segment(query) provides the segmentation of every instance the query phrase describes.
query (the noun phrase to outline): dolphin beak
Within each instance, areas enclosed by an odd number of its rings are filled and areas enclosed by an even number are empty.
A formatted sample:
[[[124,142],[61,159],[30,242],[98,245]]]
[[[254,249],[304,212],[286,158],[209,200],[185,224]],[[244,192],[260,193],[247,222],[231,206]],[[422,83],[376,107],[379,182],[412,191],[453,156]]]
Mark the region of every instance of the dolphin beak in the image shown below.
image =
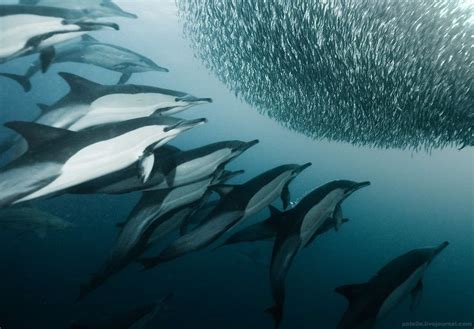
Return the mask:
[[[370,185],[371,183],[368,181],[363,181],[365,182],[356,183],[350,187],[345,191],[345,193],[347,196],[358,190],[362,188]]]
[[[180,129],[178,130],[183,131],[188,130],[194,127],[208,122],[206,118],[198,118],[200,119],[188,120],[182,120],[177,123],[174,125],[164,128],[164,131],[167,132],[176,129]]]
[[[259,140],[257,139],[250,141],[244,144],[238,148],[237,147],[237,151],[242,152],[240,153],[244,152],[255,145],[259,143]]]
[[[313,163],[310,162],[306,163],[298,167],[297,172],[297,174],[301,173],[304,170],[312,165],[312,164]]]
[[[443,250],[449,245],[449,242],[447,241],[445,241],[439,245],[435,250],[435,252],[433,256],[433,257],[440,253]]]
[[[121,10],[116,12],[117,16],[128,18],[130,18],[137,19],[138,17],[137,15],[129,12],[123,11],[125,10],[119,9]]]
[[[189,95],[188,95],[181,97],[177,97],[175,98],[175,102],[177,102],[181,101],[191,103],[194,105],[202,104],[207,103],[211,103],[213,102],[212,98],[200,98]]]
[[[224,171],[224,173],[218,178],[219,182],[225,182],[231,179],[244,173],[246,172],[243,170],[239,170],[237,171]]]
[[[118,17],[133,18],[135,19],[139,17],[138,16],[132,13],[125,11],[119,7],[119,6],[114,3],[110,1],[109,1],[105,3],[103,2],[102,6],[110,10],[111,12],[112,13]]]
[[[87,31],[91,31],[99,29],[102,27],[107,27],[111,28],[115,30],[119,30],[120,29],[118,24],[111,22],[105,22],[87,21],[83,21],[77,20],[79,21],[71,20],[67,20],[67,19],[62,21],[62,24],[66,25],[71,24],[77,25],[78,26],[83,30]]]
[[[355,186],[353,188],[357,190],[358,189],[371,185],[370,181],[366,181],[359,183],[355,184]]]
[[[151,65],[155,71],[162,72],[169,72],[169,69],[165,68],[166,67],[162,67],[157,64],[153,62],[151,62]]]

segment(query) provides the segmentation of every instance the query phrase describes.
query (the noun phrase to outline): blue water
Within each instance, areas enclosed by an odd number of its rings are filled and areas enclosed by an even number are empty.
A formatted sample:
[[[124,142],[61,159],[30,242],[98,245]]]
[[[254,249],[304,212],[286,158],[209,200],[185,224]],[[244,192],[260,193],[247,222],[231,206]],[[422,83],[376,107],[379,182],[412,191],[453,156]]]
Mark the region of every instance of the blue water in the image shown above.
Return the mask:
[[[137,3],[124,0],[116,3],[140,16],[138,20],[116,19],[122,28],[119,32],[103,31],[94,34],[99,40],[127,47],[155,60],[159,64],[170,69],[169,73],[142,73],[132,76],[131,83],[155,85],[213,99],[212,104],[192,108],[179,116],[186,118],[206,117],[210,122],[180,136],[171,144],[188,149],[221,140],[239,139],[245,141],[258,138],[261,142],[228,166],[234,170],[245,169],[245,174],[234,179],[235,183],[243,182],[266,170],[283,163],[314,163],[290,184],[292,201],[298,200],[315,187],[335,179],[370,180],[371,186],[355,193],[344,204],[344,214],[351,220],[338,232],[329,232],[298,254],[288,274],[285,315],[282,328],[335,328],[347,305],[346,299],[334,292],[334,288],[344,284],[364,282],[390,260],[412,249],[439,244],[447,239],[451,245],[435,259],[425,275],[422,302],[415,311],[410,312],[408,300],[399,305],[376,326],[381,329],[398,328],[406,321],[466,322],[473,320],[474,291],[473,218],[473,159],[472,146],[459,150],[454,146],[424,150],[390,148],[386,149],[312,138],[291,130],[259,112],[251,105],[235,95],[202,61],[186,36],[174,1],[142,1]],[[82,302],[74,303],[80,285],[102,266],[116,237],[115,223],[123,221],[138,199],[138,193],[120,196],[63,196],[38,202],[38,206],[77,225],[73,230],[53,233],[41,240],[34,235],[0,231],[0,325],[1,329],[66,328],[75,319],[93,320],[128,310],[134,306],[158,299],[172,290],[174,297],[170,309],[161,315],[156,328],[272,328],[272,319],[262,311],[272,304],[267,266],[242,257],[239,250],[259,248],[264,259],[271,256],[271,241],[232,246],[215,251],[206,250],[183,257],[144,273],[134,264],[112,278]],[[57,64],[44,75],[38,74],[32,80],[33,90],[27,95],[15,84],[7,80],[0,81],[0,121],[31,120],[38,114],[36,103],[51,104],[67,92],[67,87],[55,73],[68,71],[105,84],[116,81],[118,74],[80,64]],[[5,71],[22,72],[31,59],[25,58],[2,66]],[[266,218],[269,214],[265,211],[245,221],[244,226]],[[1,128],[0,137],[5,138],[11,133]]]

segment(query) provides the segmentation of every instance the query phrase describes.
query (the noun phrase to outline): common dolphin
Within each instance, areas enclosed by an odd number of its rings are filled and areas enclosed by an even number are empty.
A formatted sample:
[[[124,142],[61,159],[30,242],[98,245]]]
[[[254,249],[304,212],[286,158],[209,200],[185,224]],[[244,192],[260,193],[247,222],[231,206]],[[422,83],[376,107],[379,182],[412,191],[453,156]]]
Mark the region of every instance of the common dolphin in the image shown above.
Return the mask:
[[[103,269],[94,275],[90,282],[81,286],[80,293],[78,301],[83,299],[86,295],[96,289],[112,276],[120,271],[141,255],[149,248],[151,244],[180,226],[184,220],[204,202],[209,194],[207,189],[214,179],[213,175],[200,181],[187,185],[171,189],[144,192],[141,198],[124,223],[119,225],[121,229]]]
[[[281,197],[286,206],[289,198],[288,184],[300,173],[312,164],[308,163],[303,165],[291,164],[279,166],[263,173],[241,185],[223,185],[216,188],[222,196],[222,199],[209,216],[209,220],[194,230],[180,237],[157,256],[146,258],[140,260],[145,269],[149,269],[163,262],[169,261],[189,253],[202,249],[206,247],[215,241],[221,236],[239,224],[246,218],[258,212],[272,203],[276,198]]]
[[[193,149],[179,152],[167,152],[164,154],[161,149],[155,151],[155,162],[149,178],[145,184],[136,174],[136,168],[131,166],[119,172],[114,173],[86,183],[71,192],[73,193],[104,193],[115,194],[126,193],[134,191],[146,191],[160,189],[165,189],[185,185],[208,177],[214,173],[218,168],[222,168],[227,163],[258,143],[258,140],[246,142],[234,140],[214,143]]]
[[[119,84],[126,83],[133,73],[148,72],[152,71],[163,72],[168,72],[169,70],[156,64],[153,60],[123,47],[101,42],[89,35],[83,35],[79,41],[70,40],[72,41],[55,47],[55,56],[50,64],[69,62],[89,64],[117,72],[121,74]],[[23,79],[29,79],[41,69],[41,62],[37,59],[29,67]],[[24,80],[19,80],[18,82],[24,82]]]
[[[68,94],[51,106],[41,105],[42,113],[34,122],[55,127],[76,131],[103,124],[153,115],[171,115],[185,110],[193,106],[212,102],[211,98],[199,98],[182,92],[142,85],[102,85],[70,73],[60,72],[59,74],[69,86],[70,90]]]
[[[145,182],[148,177],[154,161],[154,155],[152,151],[175,137],[181,132],[206,122],[207,119],[185,120],[165,116],[161,117],[140,118],[101,126],[77,132],[26,122],[11,122],[4,124],[23,136],[28,144],[28,151],[24,154],[0,170],[0,208],[6,206],[55,194],[85,182],[127,167],[134,163],[138,163],[137,172]]]
[[[266,240],[270,240],[276,237],[278,230],[278,226],[283,217],[278,215],[274,216],[274,214],[279,212],[272,205],[270,207],[272,215],[267,219],[261,222],[249,226],[231,235],[221,246],[245,242],[249,242]],[[335,214],[337,216],[332,216],[325,221],[317,230],[313,237],[313,239],[317,236],[321,235],[333,229],[337,231],[343,223],[349,222],[347,218],[341,218]],[[311,239],[306,246],[312,241]]]
[[[101,22],[88,20],[83,11],[50,7],[34,6],[12,5],[0,5],[0,26],[2,26],[2,32],[0,35],[0,64],[16,58],[34,53],[41,52],[40,56],[43,72],[47,69],[55,55],[55,51],[54,46],[88,32],[100,29],[104,27],[109,27],[118,30],[119,26],[115,23]]]
[[[40,238],[44,238],[47,233],[66,230],[72,228],[73,224],[59,217],[34,207],[26,206],[17,206],[4,209],[0,209],[0,230],[12,230],[20,233],[31,232],[35,233]]]
[[[32,5],[52,7],[56,7],[68,9],[79,10],[83,12],[86,16],[91,18],[110,17],[115,17],[138,18],[135,14],[130,13],[123,10],[113,2],[110,0],[85,0],[75,1],[53,0],[20,0],[19,3],[21,5]]]
[[[280,217],[278,226],[278,230],[274,244],[271,261],[270,270],[270,280],[273,298],[275,302],[275,305],[265,311],[272,315],[275,323],[275,328],[279,328],[283,315],[283,311],[285,296],[285,278],[296,254],[306,245],[310,242],[327,219],[340,212],[341,203],[350,195],[357,190],[366,186],[370,185],[370,182],[357,183],[352,181],[344,180],[336,180],[328,183],[315,189],[304,197],[296,206],[285,212],[280,212],[275,209],[273,216]]]
[[[344,285],[337,288],[334,290],[347,298],[349,305],[338,325],[336,329],[362,328],[373,328],[377,320],[383,317],[411,293],[412,299],[411,308],[415,307],[421,296],[423,285],[423,279],[425,271],[432,261],[449,243],[446,241],[435,247],[416,249],[410,251],[392,260],[377,272],[367,283]]]

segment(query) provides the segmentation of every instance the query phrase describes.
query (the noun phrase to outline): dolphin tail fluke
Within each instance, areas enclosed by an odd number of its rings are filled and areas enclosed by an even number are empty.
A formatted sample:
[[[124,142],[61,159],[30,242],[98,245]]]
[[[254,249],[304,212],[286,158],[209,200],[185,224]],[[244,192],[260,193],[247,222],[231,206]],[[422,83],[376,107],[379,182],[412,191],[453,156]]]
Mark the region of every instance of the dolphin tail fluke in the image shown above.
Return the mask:
[[[29,92],[31,89],[31,84],[29,79],[28,78],[28,77],[20,75],[7,73],[0,73],[0,75],[13,80],[23,87],[22,88],[25,92]]]
[[[274,327],[275,329],[279,328],[280,325],[282,320],[283,314],[283,310],[281,306],[275,304],[271,307],[265,310],[265,313],[270,314],[272,317],[274,321]]]

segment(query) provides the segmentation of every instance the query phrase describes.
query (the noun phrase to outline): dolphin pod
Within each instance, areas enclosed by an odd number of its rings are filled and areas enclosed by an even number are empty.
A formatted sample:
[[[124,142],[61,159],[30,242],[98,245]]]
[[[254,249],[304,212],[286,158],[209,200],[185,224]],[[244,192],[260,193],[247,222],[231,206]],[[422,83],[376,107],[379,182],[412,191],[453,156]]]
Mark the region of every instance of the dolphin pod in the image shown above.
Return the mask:
[[[208,221],[194,230],[182,236],[159,254],[159,256],[141,259],[141,262],[147,270],[163,262],[171,260],[189,253],[206,247],[218,239],[222,235],[235,227],[247,217],[256,213],[266,207],[280,196],[285,205],[289,194],[289,184],[298,174],[311,165],[311,162],[303,165],[290,164],[277,167],[267,171],[241,185],[222,185],[216,187],[222,196],[221,200],[214,210],[208,215]]]
[[[70,194],[116,194],[139,193],[139,199],[126,217],[116,224],[117,233],[103,264],[91,278],[81,285],[77,301],[81,301],[133,263],[140,264],[144,271],[216,244],[220,247],[267,240],[273,244],[271,255],[256,248],[235,253],[255,264],[269,265],[268,275],[273,303],[265,312],[271,315],[276,329],[283,325],[286,298],[286,278],[296,256],[326,232],[338,229],[349,220],[343,216],[342,203],[353,193],[370,185],[369,181],[334,180],[315,188],[296,203],[291,201],[290,184],[312,163],[279,165],[237,184],[227,183],[245,171],[228,168],[245,152],[259,144],[259,140],[221,140],[189,149],[174,146],[169,143],[180,134],[186,139],[186,132],[207,122],[207,118],[183,119],[173,116],[194,106],[213,103],[211,98],[151,85],[128,84],[131,75],[142,72],[169,72],[152,59],[123,47],[99,41],[88,33],[107,28],[120,29],[116,23],[97,20],[106,17],[137,18],[134,14],[123,10],[110,0],[61,1],[57,0],[21,0],[15,5],[0,5],[0,65],[7,64],[18,58],[37,54],[24,74],[4,73],[0,75],[18,82],[26,92],[32,88],[30,78],[41,70],[44,74],[53,63],[77,63],[104,68],[121,74],[118,83],[102,84],[68,72],[57,73],[70,90],[50,106],[35,101],[42,113],[31,122],[17,121],[5,123],[19,136],[0,145],[0,151],[11,150],[14,158],[0,169],[0,229],[34,233],[44,239],[46,232],[73,229],[76,225],[31,206],[29,202]],[[402,300],[412,295],[411,309],[419,303],[426,269],[449,242],[444,242],[435,247],[412,250],[391,261],[366,283],[344,285],[336,288],[336,292],[346,297],[349,304],[338,325],[338,329],[373,327]],[[354,98],[364,90],[359,90],[342,103],[326,90],[341,92],[350,77],[342,76],[341,87],[322,82],[317,89],[299,90],[292,94],[297,109],[307,104],[307,96],[318,95],[317,100],[331,106],[322,106],[328,117],[310,110],[303,125],[298,114],[287,124],[315,137],[323,136],[358,144],[374,144],[374,131],[364,137],[357,133],[343,138],[338,135],[340,130],[327,128],[342,121],[332,107],[338,105],[351,106],[362,101]],[[154,327],[157,316],[168,307],[172,294],[138,307],[103,322],[95,321],[73,322],[71,328],[137,329]],[[244,89],[234,85],[248,101],[258,108],[277,102],[275,117],[282,120],[288,117],[285,106],[292,103],[291,97],[273,97],[271,102],[248,93],[247,88],[266,91],[269,85],[260,86],[261,78],[248,76],[240,74],[248,83]],[[216,65],[227,56],[208,56],[211,68],[219,75],[227,73],[229,84],[242,67],[239,56],[223,65]],[[291,92],[297,84],[291,79],[306,78],[306,73],[286,74],[284,66],[281,71],[287,79],[277,79],[276,88],[262,97],[281,92],[282,85]],[[191,22],[214,15],[215,5],[192,18],[189,14],[194,12],[194,0],[188,8],[180,2],[179,8],[185,15],[187,30]],[[459,129],[459,137],[444,136],[435,147],[462,141],[462,148],[473,144],[464,134],[465,129]],[[382,140],[382,144],[398,147],[417,146],[425,143],[402,135],[393,145]],[[266,210],[271,215],[236,232],[236,228]],[[323,26],[332,16],[330,4],[324,8],[317,6],[308,10],[324,13]],[[266,34],[246,29],[250,38],[263,38],[257,45],[267,47]],[[304,42],[293,48],[302,65],[307,58],[299,54],[309,47]],[[234,47],[222,34],[210,43],[216,42]],[[321,65],[331,65],[332,61],[322,60],[313,70],[327,72]],[[313,47],[311,55],[324,60],[321,49]],[[268,57],[255,56],[251,64],[266,63]],[[289,5],[289,15],[298,17],[300,9]],[[386,105],[374,118],[384,117],[391,104]],[[196,25],[196,32],[208,26],[205,19]],[[341,117],[355,122],[348,114],[359,115],[352,110]],[[452,119],[450,112],[441,112],[440,118]],[[464,108],[458,105],[460,118],[466,118]],[[279,198],[283,211],[274,205]],[[455,121],[446,131],[459,126]],[[309,128],[304,124],[319,121]],[[345,11],[338,19],[347,19]],[[464,104],[464,93],[458,102]],[[473,118],[467,114],[467,125]],[[200,55],[207,54],[207,45]],[[263,65],[262,70],[273,65]]]

